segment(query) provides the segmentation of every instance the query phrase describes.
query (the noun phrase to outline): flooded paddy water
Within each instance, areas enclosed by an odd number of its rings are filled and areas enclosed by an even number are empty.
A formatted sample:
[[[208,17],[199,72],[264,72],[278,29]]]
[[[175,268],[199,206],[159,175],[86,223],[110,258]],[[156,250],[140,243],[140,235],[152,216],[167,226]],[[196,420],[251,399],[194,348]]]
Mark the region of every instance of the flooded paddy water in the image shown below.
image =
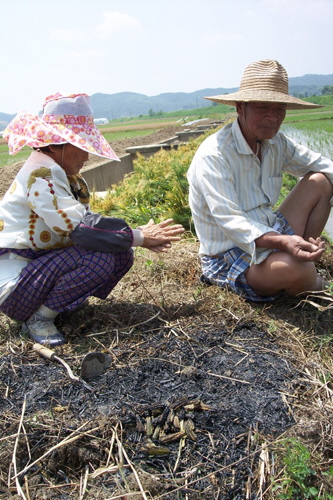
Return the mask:
[[[281,130],[284,134],[314,151],[319,152],[324,156],[328,158],[333,159],[333,138],[332,133],[326,131],[319,128],[315,130],[307,130],[299,129],[295,127],[288,125],[282,125]],[[331,211],[331,214],[327,223],[325,229],[329,236],[329,237],[333,239],[333,211]]]

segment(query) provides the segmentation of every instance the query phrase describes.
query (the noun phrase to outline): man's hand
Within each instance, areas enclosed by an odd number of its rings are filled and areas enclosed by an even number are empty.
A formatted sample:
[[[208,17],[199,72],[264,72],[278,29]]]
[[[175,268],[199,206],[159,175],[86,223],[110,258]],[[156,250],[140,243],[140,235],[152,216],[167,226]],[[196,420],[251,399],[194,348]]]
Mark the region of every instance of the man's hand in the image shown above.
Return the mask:
[[[309,242],[298,235],[281,235],[273,232],[269,232],[256,239],[256,246],[261,247],[272,248],[286,252],[293,256],[296,260],[303,261],[318,261],[322,255],[325,249],[325,242],[319,238],[309,238]]]
[[[296,260],[305,261],[318,261],[322,255],[325,249],[325,242],[318,237],[317,239],[309,238],[309,241],[304,240],[301,236],[293,235],[291,236],[287,236],[288,240],[287,239],[286,251],[292,255]]]
[[[183,233],[185,230],[183,226],[179,224],[171,224],[174,222],[173,219],[168,219],[157,224],[155,224],[151,219],[148,224],[140,227],[144,237],[144,241],[142,246],[151,250],[155,252],[165,252],[171,247],[171,243],[178,241],[182,238],[179,235]]]

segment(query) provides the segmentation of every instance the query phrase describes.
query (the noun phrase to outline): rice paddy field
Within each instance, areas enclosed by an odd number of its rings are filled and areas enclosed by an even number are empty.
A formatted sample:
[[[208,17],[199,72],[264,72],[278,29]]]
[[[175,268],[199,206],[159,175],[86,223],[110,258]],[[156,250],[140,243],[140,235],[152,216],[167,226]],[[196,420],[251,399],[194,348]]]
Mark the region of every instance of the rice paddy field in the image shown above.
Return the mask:
[[[315,151],[317,151],[329,158],[333,158],[333,106],[328,106],[319,110],[315,110],[310,113],[308,111],[288,114],[281,129],[286,135]]]

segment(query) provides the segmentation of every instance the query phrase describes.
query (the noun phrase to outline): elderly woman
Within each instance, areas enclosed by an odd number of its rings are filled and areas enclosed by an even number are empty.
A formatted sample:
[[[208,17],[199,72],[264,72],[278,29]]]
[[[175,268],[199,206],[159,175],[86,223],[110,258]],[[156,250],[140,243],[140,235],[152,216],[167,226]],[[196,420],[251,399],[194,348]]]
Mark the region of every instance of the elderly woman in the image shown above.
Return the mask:
[[[60,312],[76,310],[90,295],[105,299],[119,281],[131,267],[133,262],[132,247],[141,246],[159,252],[167,251],[172,242],[178,241],[184,229],[169,219],[156,225],[152,222],[134,230],[122,219],[101,216],[89,211],[89,190],[83,178],[79,173],[90,153],[114,160],[119,160],[110,146],[94,124],[92,109],[87,94],[64,95],[56,94],[45,99],[42,118],[26,113],[19,113],[5,130],[4,136],[8,143],[10,154],[15,154],[27,144],[34,150],[23,166],[0,204],[0,310],[11,318],[24,322],[22,328],[34,341],[52,346],[64,344],[67,340],[54,324],[54,319]]]

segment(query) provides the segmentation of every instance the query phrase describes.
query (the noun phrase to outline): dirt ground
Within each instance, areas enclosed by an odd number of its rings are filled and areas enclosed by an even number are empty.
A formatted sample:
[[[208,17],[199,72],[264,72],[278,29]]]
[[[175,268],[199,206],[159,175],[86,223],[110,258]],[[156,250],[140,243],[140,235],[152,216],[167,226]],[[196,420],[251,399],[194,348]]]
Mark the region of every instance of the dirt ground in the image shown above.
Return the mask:
[[[57,317],[56,323],[69,342],[55,351],[57,355],[68,363],[75,375],[79,376],[82,359],[89,352],[100,351],[111,356],[111,364],[102,375],[86,380],[89,385],[70,379],[64,365],[41,358],[32,348],[33,343],[21,333],[21,325],[0,314],[0,499],[124,500],[155,499],[178,500],[256,500],[273,498],[270,481],[275,469],[276,441],[283,436],[300,436],[330,463],[333,458],[333,412],[328,385],[312,384],[312,375],[316,369],[321,376],[323,367],[317,365],[310,339],[326,334],[331,321],[331,311],[315,316],[311,307],[285,297],[268,306],[249,303],[231,293],[201,284],[199,280],[198,241],[185,238],[172,247],[168,254],[161,256],[140,248],[136,249],[134,266],[105,301],[91,297],[87,306],[69,315],[62,314]],[[119,155],[127,146],[158,142],[172,135],[172,129],[143,138],[112,144]],[[332,272],[330,261],[324,265],[326,274]]]

